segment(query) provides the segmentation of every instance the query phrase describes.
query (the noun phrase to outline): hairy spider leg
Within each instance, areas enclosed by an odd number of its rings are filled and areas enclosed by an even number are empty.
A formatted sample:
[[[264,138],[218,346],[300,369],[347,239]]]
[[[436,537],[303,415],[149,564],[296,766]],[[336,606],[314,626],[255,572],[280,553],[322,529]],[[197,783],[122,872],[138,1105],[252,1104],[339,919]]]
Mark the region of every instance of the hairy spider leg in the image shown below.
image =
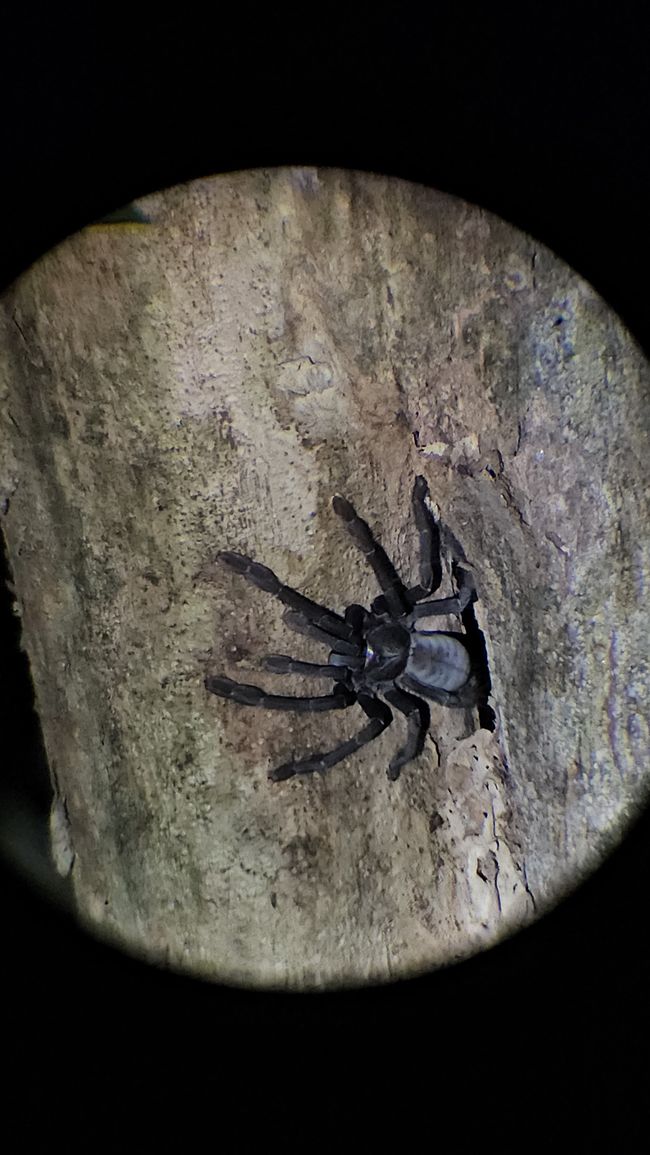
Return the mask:
[[[355,635],[360,635],[363,631],[367,615],[367,612],[362,605],[356,603],[352,603],[346,607],[344,614],[345,621],[351,626]]]
[[[333,693],[327,695],[301,697],[269,694],[261,688],[251,685],[237,682],[225,677],[208,676],[205,680],[205,686],[208,691],[242,705],[255,706],[272,709],[300,712],[319,712],[347,708],[356,701],[356,693],[340,683],[336,685]]]
[[[426,498],[430,492],[424,476],[418,475],[415,480],[412,499],[415,520],[418,531],[420,544],[420,584],[407,590],[407,595],[413,606],[407,620],[411,623],[421,617],[454,615],[459,617],[474,598],[475,587],[471,573],[455,561],[451,567],[458,589],[456,596],[425,602],[421,601],[439,588],[442,580],[440,533],[438,525],[426,504]],[[386,600],[381,596],[372,603],[373,611],[381,614],[388,610]]]
[[[302,759],[289,761],[270,771],[268,776],[271,781],[281,781],[298,774],[303,774],[326,770],[343,760],[377,737],[391,724],[394,718],[389,707],[372,695],[360,693],[357,699],[370,721],[356,736],[343,742],[328,752],[321,752]]]
[[[430,711],[428,705],[422,699],[396,686],[383,691],[385,697],[392,705],[406,716],[408,722],[407,741],[391,760],[388,769],[388,777],[392,782],[399,777],[401,768],[422,752],[430,723]]]
[[[372,568],[383,591],[388,611],[393,617],[400,617],[409,610],[411,605],[406,589],[384,549],[376,540],[369,526],[356,512],[351,503],[337,494],[333,499],[333,510],[343,519],[350,534]]]
[[[334,636],[325,629],[308,620],[303,614],[293,611],[284,611],[283,620],[287,626],[296,632],[310,637],[334,649],[345,657],[346,663],[350,659],[349,664],[355,668],[361,663],[361,645],[357,642],[349,641]]]
[[[408,622],[412,622],[422,617],[441,616],[447,616],[451,615],[460,616],[471,599],[471,590],[466,589],[451,597],[438,599],[428,602],[419,602],[413,606],[407,617]]]
[[[321,664],[298,660],[286,655],[272,654],[262,659],[262,664],[265,669],[275,673],[294,673],[317,677],[330,677],[338,681],[347,679],[349,672],[347,666],[328,664]]]
[[[456,583],[458,592],[457,595],[461,604],[461,613],[476,599],[476,587],[473,574],[456,560],[452,561],[452,575]]]
[[[442,566],[440,554],[440,533],[437,523],[426,504],[429,488],[425,478],[419,474],[415,479],[412,497],[414,517],[419,536],[420,554],[420,584],[408,590],[408,597],[413,602],[419,601],[439,588],[442,581]]]
[[[233,569],[257,587],[272,594],[290,609],[298,612],[309,621],[325,629],[334,637],[348,639],[353,635],[352,627],[340,616],[326,607],[322,606],[281,582],[271,569],[243,555],[229,551],[222,551],[216,555],[218,560]]]
[[[423,475],[418,475],[415,479],[412,496],[412,504],[415,522],[419,537],[420,571],[420,583],[406,590],[409,603],[413,605],[439,588],[442,581],[442,569],[439,528],[425,501],[430,489]],[[373,612],[381,614],[388,612],[385,597],[381,596],[372,603]],[[441,614],[454,613],[458,611],[450,604],[449,608],[437,611]]]
[[[458,593],[453,597],[438,599],[428,602],[419,602],[413,606],[408,616],[408,621],[412,622],[421,617],[452,615],[461,616],[474,597],[476,589],[470,572],[454,565],[453,570],[458,587]]]

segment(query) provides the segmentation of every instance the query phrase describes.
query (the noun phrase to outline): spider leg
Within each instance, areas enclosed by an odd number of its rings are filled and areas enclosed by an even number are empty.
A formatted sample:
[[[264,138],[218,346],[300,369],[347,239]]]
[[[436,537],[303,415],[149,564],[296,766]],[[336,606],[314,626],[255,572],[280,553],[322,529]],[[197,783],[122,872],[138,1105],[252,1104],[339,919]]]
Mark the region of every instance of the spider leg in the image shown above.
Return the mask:
[[[288,586],[282,583],[271,569],[243,555],[229,551],[222,551],[217,556],[217,560],[229,566],[257,587],[275,596],[291,610],[299,612],[309,621],[324,628],[332,635],[338,638],[349,639],[353,632],[351,626],[339,615],[315,602]]]
[[[457,588],[456,596],[425,602],[421,601],[439,588],[442,580],[441,545],[439,526],[427,506],[425,500],[429,492],[427,481],[420,474],[415,480],[412,499],[414,515],[420,542],[420,584],[407,590],[407,596],[412,605],[407,621],[412,622],[421,617],[454,615],[460,616],[475,597],[475,586],[472,574],[455,559],[452,564],[452,572]],[[372,602],[372,612],[379,614],[384,614],[391,611],[386,598],[382,594]]]
[[[348,677],[349,671],[347,667],[328,664],[320,664],[297,660],[285,655],[272,654],[262,660],[263,667],[274,673],[295,673],[318,677],[330,677],[338,681],[344,680]]]
[[[345,620],[352,628],[354,633],[358,634],[362,632],[365,622],[366,616],[366,611],[363,606],[356,603],[351,603],[346,609],[344,614]]]
[[[328,695],[303,697],[270,694],[258,687],[237,682],[225,677],[208,676],[205,680],[205,688],[210,692],[233,701],[241,705],[256,706],[272,709],[300,712],[320,712],[345,708],[356,702],[356,694],[340,683],[335,687],[334,692]]]
[[[372,695],[360,693],[357,700],[370,720],[356,736],[343,742],[330,751],[317,753],[302,759],[289,761],[270,771],[268,776],[271,781],[281,781],[298,774],[303,774],[326,770],[355,752],[382,733],[393,722],[393,716],[389,707]]]
[[[337,494],[333,499],[333,510],[345,521],[348,531],[372,568],[382,589],[387,607],[392,616],[399,617],[409,610],[411,604],[406,589],[382,546],[377,542],[369,526],[356,512],[351,503]]]
[[[407,621],[412,622],[421,617],[432,616],[453,615],[460,616],[471,602],[475,600],[476,592],[473,576],[470,571],[461,566],[456,562],[452,562],[452,573],[457,586],[457,595],[448,598],[434,599],[433,601],[419,602],[412,607]]]
[[[412,499],[414,517],[419,536],[420,550],[420,583],[406,590],[407,601],[412,606],[438,589],[442,581],[441,543],[438,524],[427,506],[426,501],[429,491],[428,484],[423,476],[418,475],[415,480]],[[464,606],[459,608],[457,598],[450,598],[438,609],[415,612],[415,617],[434,614],[460,614]],[[373,612],[380,615],[391,612],[388,600],[383,594],[373,601],[371,608]]]
[[[428,485],[424,477],[419,474],[415,480],[412,498],[413,511],[420,542],[420,584],[410,589],[408,593],[410,601],[419,601],[439,588],[442,581],[442,566],[440,556],[440,533],[437,523],[426,504],[426,498],[429,492]]]
[[[358,657],[361,649],[357,643],[334,636],[326,630],[310,621],[300,612],[286,611],[283,615],[283,619],[286,625],[296,632],[310,637],[344,654],[353,657]]]
[[[397,709],[407,716],[408,724],[408,734],[406,743],[391,760],[388,770],[388,778],[393,781],[398,778],[402,767],[422,752],[426,735],[430,724],[430,711],[428,705],[420,698],[397,687],[383,691],[388,701]]]
[[[457,589],[457,596],[461,605],[461,613],[472,601],[476,600],[476,587],[473,574],[456,560],[452,561],[452,574],[456,583]]]
[[[459,616],[471,599],[471,591],[468,591],[462,599],[460,593],[447,598],[435,599],[431,601],[423,602],[416,601],[404,615],[405,622],[409,624],[420,617],[455,615]],[[380,595],[373,600],[371,607],[372,613],[379,616],[386,616],[390,611],[385,595]],[[419,592],[422,597],[421,587],[412,587],[407,591],[409,598]]]

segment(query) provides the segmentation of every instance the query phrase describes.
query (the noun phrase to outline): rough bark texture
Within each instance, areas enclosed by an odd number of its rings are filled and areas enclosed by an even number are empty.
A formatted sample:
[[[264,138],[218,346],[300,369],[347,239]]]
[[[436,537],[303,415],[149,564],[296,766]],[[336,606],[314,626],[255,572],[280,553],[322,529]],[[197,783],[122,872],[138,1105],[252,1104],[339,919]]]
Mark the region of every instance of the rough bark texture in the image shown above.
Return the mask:
[[[618,320],[587,285],[546,249],[485,212],[430,190],[362,174],[296,169],[224,175],[140,201],[150,224],[90,227],[45,257],[4,297],[1,334],[4,523],[50,762],[66,801],[76,901],[81,919],[147,957],[222,979],[301,986],[380,979],[451,961],[498,940],[553,903],[615,844],[647,795],[648,366]],[[212,563],[219,548],[243,551],[273,567],[285,581],[336,609],[374,597],[376,586],[330,506],[335,491],[351,498],[406,574],[416,581],[416,537],[409,508],[413,477],[421,471],[428,479],[434,504],[474,567],[479,596],[476,613],[487,640],[498,730],[481,730],[475,713],[434,706],[425,751],[393,785],[385,778],[388,760],[405,735],[401,716],[379,740],[326,774],[269,785],[265,772],[291,754],[331,746],[365,721],[359,708],[311,718],[246,709],[205,694],[206,671],[301,693],[303,682],[256,671],[257,658],[272,651],[321,660],[321,647],[286,630],[276,601]]]

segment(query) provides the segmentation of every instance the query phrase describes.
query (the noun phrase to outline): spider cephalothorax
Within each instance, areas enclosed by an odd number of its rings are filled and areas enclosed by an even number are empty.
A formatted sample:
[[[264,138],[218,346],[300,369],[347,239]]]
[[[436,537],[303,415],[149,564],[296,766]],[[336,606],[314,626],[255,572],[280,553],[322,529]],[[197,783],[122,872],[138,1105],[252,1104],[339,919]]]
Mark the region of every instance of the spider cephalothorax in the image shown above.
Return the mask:
[[[342,616],[284,585],[269,568],[231,551],[220,552],[218,559],[260,588],[276,596],[288,607],[283,619],[293,629],[329,646],[329,660],[323,664],[299,661],[281,654],[265,658],[265,667],[277,673],[294,673],[330,678],[336,683],[332,693],[322,696],[299,697],[270,694],[257,687],[213,675],[204,680],[208,691],[243,705],[302,712],[324,711],[348,707],[357,701],[369,720],[357,735],[330,750],[286,762],[268,774],[273,781],[330,768],[379,735],[394,720],[390,705],[405,714],[409,723],[407,741],[389,763],[388,778],[397,779],[402,766],[421,753],[431,717],[425,698],[450,707],[469,707],[486,703],[490,686],[484,650],[467,632],[417,630],[416,623],[422,617],[457,615],[476,630],[471,604],[476,595],[471,575],[455,557],[451,568],[457,591],[455,596],[424,601],[441,585],[440,530],[426,503],[428,488],[424,477],[418,476],[413,489],[413,508],[420,539],[420,585],[406,588],[380,544],[349,502],[337,495],[332,504],[376,574],[382,592],[368,610],[357,604],[349,605]]]

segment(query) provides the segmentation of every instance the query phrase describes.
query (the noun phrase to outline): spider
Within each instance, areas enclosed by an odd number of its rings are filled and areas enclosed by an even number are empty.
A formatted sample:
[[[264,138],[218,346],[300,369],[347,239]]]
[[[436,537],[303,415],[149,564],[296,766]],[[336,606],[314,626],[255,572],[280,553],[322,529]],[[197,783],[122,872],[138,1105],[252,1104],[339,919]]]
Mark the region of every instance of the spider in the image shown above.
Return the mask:
[[[430,722],[429,699],[448,707],[486,706],[490,686],[483,639],[476,625],[471,604],[477,596],[470,573],[454,559],[451,568],[457,591],[454,596],[425,601],[441,585],[440,528],[427,506],[428,486],[423,476],[416,477],[411,501],[420,542],[420,583],[409,589],[403,584],[387,554],[349,501],[338,495],[333,498],[333,507],[373,570],[382,591],[368,610],[356,603],[349,605],[342,616],[282,583],[271,569],[240,554],[223,550],[216,558],[259,588],[278,598],[287,608],[283,619],[290,628],[330,647],[327,664],[300,661],[285,655],[272,655],[262,660],[265,668],[275,673],[293,673],[332,679],[336,683],[331,694],[304,697],[269,694],[265,690],[224,677],[208,676],[204,683],[207,691],[242,705],[297,712],[319,712],[347,708],[357,701],[369,721],[356,735],[331,749],[288,761],[270,771],[269,778],[274,782],[330,768],[348,757],[383,732],[394,721],[391,706],[407,716],[407,741],[391,760],[386,774],[392,782],[399,777],[401,768],[421,753]],[[417,630],[419,618],[461,614],[467,632]]]

